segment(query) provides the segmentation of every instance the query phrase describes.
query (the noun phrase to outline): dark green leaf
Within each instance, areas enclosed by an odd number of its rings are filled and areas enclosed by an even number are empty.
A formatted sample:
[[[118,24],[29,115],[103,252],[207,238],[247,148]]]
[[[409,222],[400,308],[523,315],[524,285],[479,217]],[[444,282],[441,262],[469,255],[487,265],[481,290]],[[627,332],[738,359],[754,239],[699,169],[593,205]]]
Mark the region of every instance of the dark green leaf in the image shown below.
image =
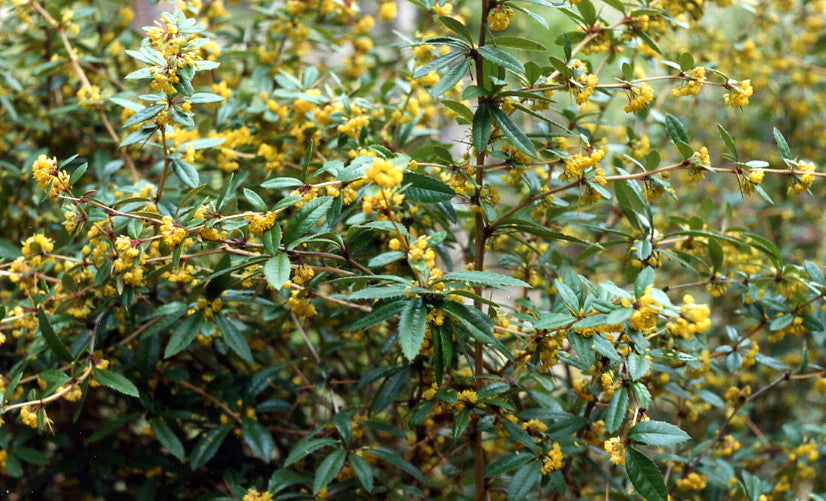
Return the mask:
[[[427,316],[427,309],[421,297],[415,297],[409,301],[401,313],[399,324],[399,339],[404,356],[409,360],[413,360],[417,356],[425,337],[426,322]]]
[[[61,340],[57,336],[52,327],[50,322],[43,311],[42,307],[38,306],[37,311],[38,321],[41,333],[50,349],[61,359],[66,362],[70,362],[74,359]]]
[[[190,466],[193,471],[206,464],[217,452],[226,437],[232,428],[232,425],[228,424],[220,426],[209,431],[197,442],[190,456]]]
[[[254,453],[260,458],[268,463],[270,459],[275,446],[271,435],[269,431],[255,419],[244,417],[241,422],[241,427],[244,438],[247,444]]]
[[[245,361],[249,362],[253,362],[253,357],[244,335],[238,329],[232,321],[228,319],[222,314],[215,314],[215,321],[221,332],[223,339],[229,348]]]
[[[188,347],[195,338],[199,330],[199,323],[200,317],[197,315],[191,315],[184,320],[175,330],[169,340],[164,353],[164,358],[168,358],[178,353]]]
[[[691,439],[689,435],[678,427],[669,423],[658,421],[648,420],[650,421],[640,421],[629,431],[628,438],[634,441],[650,445],[659,446],[668,446],[684,442]]]
[[[412,464],[403,458],[395,451],[383,448],[377,449],[362,449],[364,453],[368,453],[394,465],[412,476],[423,483],[427,483],[427,480],[421,472]]]
[[[516,73],[524,73],[524,67],[520,61],[515,57],[501,50],[491,46],[483,46],[478,49],[479,54],[485,59],[499,66]]]
[[[263,269],[267,282],[278,292],[290,278],[290,261],[288,255],[285,253],[278,253],[265,262]]]
[[[621,388],[616,390],[605,412],[604,421],[605,421],[606,429],[609,433],[615,432],[621,425],[625,417],[628,405],[628,396],[626,388]]]
[[[492,111],[494,116],[502,131],[508,140],[513,146],[517,147],[520,151],[533,158],[537,158],[537,153],[533,144],[526,134],[503,112],[497,108],[493,108]]]
[[[103,369],[95,368],[93,374],[94,380],[102,385],[127,395],[135,397],[139,397],[139,392],[136,386],[124,376],[118,373]]]
[[[283,240],[289,251],[293,248],[296,240],[312,228],[326,213],[333,201],[333,197],[327,196],[311,200],[302,206],[299,210],[290,220],[289,225],[284,233]]]
[[[647,501],[667,501],[668,497],[668,493],[661,473],[655,463],[645,455],[632,448],[628,448],[626,454],[626,461],[625,465],[628,476],[632,484],[640,495],[644,497]]]
[[[305,441],[298,441],[292,449],[284,462],[284,467],[287,467],[296,462],[302,459],[311,453],[323,447],[338,444],[335,440],[327,438],[322,438]]]
[[[407,171],[404,173],[403,182],[404,185],[409,185],[404,192],[407,199],[415,202],[432,203],[445,202],[450,200],[456,195],[454,190],[442,181],[433,177],[426,175]]]
[[[349,457],[349,461],[359,480],[367,492],[371,492],[373,488],[373,473],[372,468],[368,462],[362,457],[355,453],[350,453]]]
[[[165,448],[175,457],[182,462],[185,457],[185,452],[184,447],[180,440],[165,421],[160,418],[153,418],[151,422],[153,431],[155,436],[164,448]]]
[[[667,114],[665,118],[666,124],[666,128],[673,142],[682,141],[688,144],[689,139],[685,129],[681,121],[672,115]]]

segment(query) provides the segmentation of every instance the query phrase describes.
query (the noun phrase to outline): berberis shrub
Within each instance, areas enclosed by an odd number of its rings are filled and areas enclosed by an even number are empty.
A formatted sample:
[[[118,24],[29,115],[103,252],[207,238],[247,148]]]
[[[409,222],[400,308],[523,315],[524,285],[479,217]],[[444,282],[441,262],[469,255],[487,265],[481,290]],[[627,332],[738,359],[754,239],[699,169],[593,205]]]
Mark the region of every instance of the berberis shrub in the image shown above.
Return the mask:
[[[111,0],[5,0],[0,3],[0,218],[0,414],[0,492],[15,499],[436,499],[727,499],[757,501],[826,496],[824,469],[826,351],[822,165],[825,148],[825,0],[498,0],[375,2],[349,0],[261,1],[183,0],[141,31],[130,25],[134,12],[126,2]]]

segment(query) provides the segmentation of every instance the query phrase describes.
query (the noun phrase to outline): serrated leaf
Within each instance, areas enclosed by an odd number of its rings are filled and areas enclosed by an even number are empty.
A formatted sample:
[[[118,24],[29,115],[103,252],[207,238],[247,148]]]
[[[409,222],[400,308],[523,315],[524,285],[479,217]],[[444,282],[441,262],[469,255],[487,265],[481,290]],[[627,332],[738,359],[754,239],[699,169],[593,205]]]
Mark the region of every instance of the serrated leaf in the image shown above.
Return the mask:
[[[287,467],[300,460],[317,450],[323,447],[338,444],[335,440],[327,438],[322,438],[299,442],[294,445],[284,462],[284,467]]]
[[[222,335],[222,339],[226,342],[227,346],[241,358],[248,362],[253,362],[253,357],[244,335],[238,329],[232,321],[228,319],[222,314],[216,314],[214,318],[217,325]]]
[[[449,273],[445,275],[436,282],[454,281],[467,282],[476,285],[489,286],[493,287],[506,286],[525,287],[530,288],[529,284],[521,280],[505,275],[497,273],[480,271],[473,271],[469,270]]]
[[[633,381],[636,381],[643,377],[650,369],[650,362],[647,358],[636,353],[631,353],[628,358],[627,363],[627,367]]]
[[[485,59],[499,66],[516,73],[524,73],[525,69],[521,62],[515,57],[508,53],[494,47],[488,45],[478,48],[478,53]]]
[[[471,59],[465,58],[455,65],[448,69],[438,82],[434,86],[430,88],[429,93],[434,97],[438,97],[453,88],[466,74],[470,66]]]
[[[460,36],[468,42],[468,43],[473,44],[473,38],[468,28],[464,24],[457,20],[453,18],[445,16],[440,16],[439,19],[440,22],[449,29]]]
[[[274,448],[274,443],[271,435],[269,431],[255,419],[244,417],[241,421],[241,428],[243,436],[247,444],[254,453],[260,458],[266,462],[270,461]]]
[[[373,455],[396,466],[423,483],[427,483],[427,480],[421,472],[412,464],[403,458],[396,452],[388,449],[379,448],[377,449],[362,449],[363,452]]]
[[[493,108],[492,111],[494,117],[508,140],[513,146],[517,147],[520,151],[533,158],[537,158],[537,153],[533,144],[525,133],[503,112],[497,108]]]
[[[616,390],[605,412],[604,421],[606,426],[606,430],[610,433],[614,432],[621,426],[626,414],[628,403],[628,396],[626,388],[621,388]]]
[[[640,421],[629,431],[628,438],[634,441],[655,446],[668,446],[684,442],[692,439],[689,435],[678,427],[667,422],[648,420],[650,421]]]
[[[190,456],[190,466],[193,471],[206,464],[217,452],[226,437],[232,428],[232,425],[228,424],[220,426],[209,431],[197,442]]]
[[[472,120],[472,136],[474,148],[477,152],[481,152],[486,149],[490,136],[492,125],[492,116],[490,112],[490,105],[485,102],[481,102],[477,108]]]
[[[198,332],[199,322],[200,319],[198,315],[191,315],[184,320],[174,331],[167,344],[164,354],[164,358],[168,358],[187,348],[195,338]]]
[[[166,104],[156,104],[144,108],[134,113],[123,125],[123,127],[129,127],[143,122],[149,120],[157,115],[166,108]]]
[[[37,310],[38,322],[41,334],[49,347],[60,359],[66,362],[71,362],[73,358],[68,350],[63,343],[57,336],[52,327],[50,322],[43,311],[42,307],[38,306]]]
[[[289,225],[284,232],[283,240],[288,250],[292,249],[297,239],[310,230],[326,213],[333,201],[333,197],[327,196],[311,200],[302,206],[294,216],[290,220]]]
[[[350,453],[349,458],[350,464],[362,485],[368,493],[372,491],[374,482],[372,466],[362,457],[354,453]]]
[[[179,460],[183,461],[185,457],[185,452],[184,447],[180,440],[165,421],[160,418],[153,418],[151,421],[153,433],[163,447],[167,449],[171,454]]]
[[[427,309],[422,298],[416,297],[409,301],[401,313],[399,324],[399,341],[401,345],[403,354],[408,360],[412,360],[417,356],[425,337],[427,314]]]
[[[452,199],[456,194],[452,188],[442,181],[433,177],[426,175],[407,171],[403,174],[403,185],[409,185],[404,192],[407,199],[417,202],[430,203],[446,202]]]
[[[139,397],[139,392],[136,386],[123,375],[108,370],[96,368],[93,373],[93,379],[102,385],[129,396]]]
[[[628,476],[632,484],[639,494],[644,497],[647,501],[667,501],[668,495],[663,476],[654,462],[642,453],[632,448],[628,448],[626,454],[626,461],[625,465]]]
[[[541,478],[541,467],[538,461],[532,461],[521,466],[513,476],[508,486],[507,494],[509,500],[520,500],[526,498],[536,484]]]
[[[290,278],[290,261],[288,255],[285,253],[278,253],[265,262],[263,269],[267,282],[278,292]]]

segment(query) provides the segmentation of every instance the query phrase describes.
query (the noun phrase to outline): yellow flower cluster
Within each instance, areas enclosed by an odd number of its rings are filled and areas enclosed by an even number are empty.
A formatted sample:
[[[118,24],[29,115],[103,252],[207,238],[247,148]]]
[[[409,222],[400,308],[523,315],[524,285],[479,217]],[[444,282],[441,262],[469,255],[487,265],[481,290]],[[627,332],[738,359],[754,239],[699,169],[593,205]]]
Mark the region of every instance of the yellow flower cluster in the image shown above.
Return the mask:
[[[100,87],[94,85],[83,85],[77,92],[76,96],[81,106],[85,108],[92,107],[101,103]]]
[[[702,89],[703,82],[706,76],[705,67],[696,67],[685,73],[683,84],[672,89],[672,95],[677,98],[698,94]]]
[[[146,30],[151,47],[160,53],[165,60],[165,64],[156,64],[149,69],[154,80],[149,84],[152,89],[170,95],[175,93],[174,85],[180,81],[178,73],[183,68],[197,65],[198,61],[202,60],[200,48],[197,43],[191,43],[187,36],[180,34],[178,27],[173,16],[165,12],[161,21],[156,20],[155,25]]]
[[[397,193],[389,194],[383,190],[371,195],[365,195],[362,201],[362,212],[369,214],[377,210],[380,214],[377,219],[382,220],[386,219],[386,213],[393,207],[400,206],[404,200],[404,195]]]
[[[581,105],[588,101],[593,94],[595,88],[598,83],[598,76],[594,74],[588,74],[587,69],[584,63],[577,59],[573,59],[570,66],[573,70],[581,69],[582,73],[576,77],[576,81],[581,85],[572,89],[575,95],[576,103]]]
[[[625,463],[625,446],[619,437],[613,437],[608,440],[604,441],[603,446],[604,450],[608,453],[610,462],[614,465],[620,465]]]
[[[272,501],[273,499],[271,493],[268,491],[264,491],[263,493],[259,493],[256,489],[249,489],[245,494],[242,499],[242,501]]]
[[[649,285],[642,297],[638,298],[634,306],[635,310],[629,319],[629,323],[632,328],[643,333],[650,333],[656,329],[657,316],[660,310],[662,305],[654,299],[651,294],[652,289]],[[623,299],[623,305],[629,300]]]
[[[400,166],[394,166],[391,161],[386,159],[376,158],[367,172],[365,176],[368,180],[376,184],[385,188],[392,188],[401,184],[403,178],[404,168]]]
[[[162,219],[162,224],[160,230],[163,242],[170,247],[174,247],[181,243],[186,236],[186,230],[175,224],[171,217],[165,215]]]
[[[301,290],[293,290],[290,297],[287,302],[288,308],[299,317],[306,318],[316,315],[317,312],[315,306],[311,304],[307,298],[301,296]]]
[[[382,1],[379,7],[379,19],[383,22],[388,22],[392,21],[396,18],[397,14],[397,8],[395,0],[382,0]]]
[[[741,107],[746,105],[749,103],[749,99],[753,93],[753,89],[750,80],[744,80],[731,85],[730,85],[728,93],[724,95],[724,101],[727,106],[734,107]]]
[[[552,471],[558,471],[562,466],[564,456],[561,450],[561,448],[558,442],[554,442],[552,448],[544,459],[542,465],[541,472],[544,476]]]
[[[691,472],[683,478],[677,479],[676,484],[679,489],[688,491],[693,490],[701,490],[705,488],[707,483],[707,475],[701,475],[695,472]]]
[[[58,169],[56,158],[49,158],[45,155],[40,154],[32,166],[33,178],[40,188],[45,189],[51,184],[50,196],[55,197],[60,193],[65,192],[69,192],[69,175],[65,171]]]
[[[703,145],[699,150],[695,151],[688,161],[691,165],[691,167],[685,171],[682,177],[683,181],[687,183],[696,183],[703,179],[707,168],[711,166],[710,156],[707,148]]]
[[[315,274],[315,272],[311,265],[304,264],[300,264],[295,270],[292,277],[291,281],[296,284],[301,285],[313,278]]]
[[[637,87],[631,87],[629,96],[630,102],[624,106],[624,112],[635,113],[640,111],[649,103],[654,99],[654,91],[652,87],[644,82]]]
[[[507,29],[511,20],[514,16],[514,13],[512,9],[502,4],[498,4],[494,9],[489,12],[487,20],[490,30],[499,31]]]
[[[53,251],[54,247],[54,242],[43,234],[37,234],[26,239],[22,244],[21,251],[24,257],[31,266],[37,266],[41,261],[41,256],[42,256]]]
[[[560,178],[566,180],[577,179],[581,177],[586,170],[598,164],[605,156],[607,150],[600,148],[592,148],[588,147],[585,154],[578,153],[565,159],[564,162],[565,172],[561,174]]]
[[[271,211],[261,213],[255,213],[246,215],[245,218],[249,223],[249,229],[251,234],[258,236],[262,235],[266,231],[273,227],[275,225],[276,217],[276,213]]]
[[[667,324],[667,328],[669,333],[675,336],[679,336],[685,339],[689,339],[694,335],[706,330],[711,326],[709,306],[702,304],[696,304],[694,298],[690,295],[686,294],[683,298],[684,305],[681,307],[680,316],[672,319]]]
[[[434,250],[428,247],[428,240],[425,238],[421,238],[412,243],[408,251],[408,258],[413,261],[417,261],[424,260],[427,268],[433,268],[435,265],[435,258],[436,256]]]
[[[815,167],[814,163],[801,160],[798,160],[794,170],[799,172],[803,172],[803,174],[799,176],[798,181],[793,185],[789,187],[788,192],[791,194],[799,195],[807,191],[814,181],[815,177],[813,174],[815,171]]]

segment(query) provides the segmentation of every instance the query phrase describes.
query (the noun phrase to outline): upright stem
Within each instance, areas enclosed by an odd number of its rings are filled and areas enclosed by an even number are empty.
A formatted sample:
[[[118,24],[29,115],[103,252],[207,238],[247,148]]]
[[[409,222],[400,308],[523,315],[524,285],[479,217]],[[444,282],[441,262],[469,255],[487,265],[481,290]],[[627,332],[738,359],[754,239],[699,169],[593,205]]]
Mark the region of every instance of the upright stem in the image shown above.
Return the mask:
[[[165,127],[161,125],[160,130],[162,141],[164,164],[162,173],[155,198],[155,203],[159,202],[162,197],[165,182],[168,176],[169,171],[170,161],[167,152],[167,143],[165,131]]]
[[[482,211],[480,196],[484,181],[485,147],[480,151],[476,151],[476,158],[475,178],[476,190],[471,201],[474,211],[475,229],[474,270],[481,271],[484,267],[485,250],[487,235],[487,230]],[[487,486],[484,475],[484,452],[481,439],[481,434],[476,427],[479,421],[475,421],[471,441],[473,449],[475,488],[475,501],[483,501],[487,499]],[[487,31],[487,19],[490,7],[489,0],[481,0],[482,5],[478,48],[485,46]],[[474,373],[478,376],[483,374],[483,348],[481,342],[477,341],[474,344]],[[484,78],[483,59],[477,50],[474,54],[476,84],[484,87]],[[474,301],[475,308],[481,308],[482,304],[478,301]],[[476,386],[481,386],[483,380],[476,378]],[[481,106],[484,98],[480,97],[477,101],[477,105]],[[475,291],[478,296],[483,291],[478,286]]]

